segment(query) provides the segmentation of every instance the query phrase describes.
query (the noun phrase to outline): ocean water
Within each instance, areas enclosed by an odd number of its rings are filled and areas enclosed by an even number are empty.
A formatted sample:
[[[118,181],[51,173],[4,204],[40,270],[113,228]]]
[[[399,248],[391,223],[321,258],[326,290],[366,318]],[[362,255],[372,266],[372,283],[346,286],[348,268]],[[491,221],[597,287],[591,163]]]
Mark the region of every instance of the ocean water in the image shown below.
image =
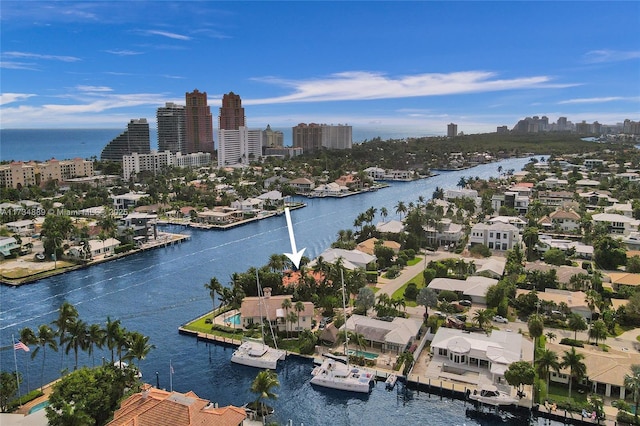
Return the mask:
[[[0,161],[26,161],[30,160],[43,161],[53,158],[60,160],[78,157],[88,159],[94,156],[99,158],[102,150],[110,141],[125,130],[126,126],[121,129],[0,129]],[[378,126],[380,127],[353,127],[353,142],[358,143],[378,137],[384,140],[426,136],[434,136],[433,132],[428,129],[391,127]],[[292,146],[292,128],[272,128],[283,132],[285,146]],[[150,141],[151,149],[157,149],[157,129],[150,129]]]

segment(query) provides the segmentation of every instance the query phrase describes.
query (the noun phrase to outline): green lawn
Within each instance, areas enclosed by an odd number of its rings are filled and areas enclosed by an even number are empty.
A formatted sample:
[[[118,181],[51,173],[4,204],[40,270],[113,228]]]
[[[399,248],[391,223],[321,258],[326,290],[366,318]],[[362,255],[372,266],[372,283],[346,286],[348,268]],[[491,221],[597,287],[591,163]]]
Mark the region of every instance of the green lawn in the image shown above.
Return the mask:
[[[393,293],[392,299],[404,298],[404,292],[409,283],[415,283],[419,291],[424,285],[424,278],[422,272],[421,272],[415,276]],[[406,307],[416,307],[417,305],[416,301],[412,301],[406,300]]]
[[[556,402],[559,405],[585,406],[588,404],[587,397],[586,393],[579,393],[577,389],[575,389],[575,383],[573,386],[571,398],[568,397],[568,385],[564,386],[564,385],[557,384],[550,382],[549,390],[547,398],[550,401]]]

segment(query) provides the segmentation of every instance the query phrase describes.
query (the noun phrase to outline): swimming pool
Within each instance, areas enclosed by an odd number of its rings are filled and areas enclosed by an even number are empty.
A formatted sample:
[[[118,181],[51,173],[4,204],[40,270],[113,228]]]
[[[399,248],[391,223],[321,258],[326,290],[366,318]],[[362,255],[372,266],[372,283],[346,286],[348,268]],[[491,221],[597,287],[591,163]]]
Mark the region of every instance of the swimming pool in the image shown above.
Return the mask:
[[[241,324],[240,313],[238,313],[232,316],[227,318],[226,317],[226,321],[234,325],[239,325]]]
[[[38,411],[43,409],[49,405],[49,401],[47,400],[45,400],[35,405],[29,410],[28,414],[31,414]]]
[[[361,356],[365,358],[370,360],[374,360],[378,358],[379,354],[363,351],[357,351],[350,349],[349,348],[348,353],[351,356]]]

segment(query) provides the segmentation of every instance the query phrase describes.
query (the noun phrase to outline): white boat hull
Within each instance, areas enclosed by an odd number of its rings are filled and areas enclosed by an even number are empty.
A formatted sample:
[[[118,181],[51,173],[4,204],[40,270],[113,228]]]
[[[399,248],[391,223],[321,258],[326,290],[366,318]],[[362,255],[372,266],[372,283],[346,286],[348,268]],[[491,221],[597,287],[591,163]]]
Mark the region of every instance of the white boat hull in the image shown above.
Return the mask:
[[[277,369],[278,361],[280,360],[284,360],[286,356],[286,352],[282,350],[272,348],[261,343],[245,341],[232,353],[231,361],[237,364],[264,369]]]
[[[310,382],[311,384],[327,388],[346,391],[364,393],[368,393],[372,390],[374,383],[375,375],[368,371],[357,368],[351,368],[346,365],[334,360],[326,359],[321,365],[314,368]]]

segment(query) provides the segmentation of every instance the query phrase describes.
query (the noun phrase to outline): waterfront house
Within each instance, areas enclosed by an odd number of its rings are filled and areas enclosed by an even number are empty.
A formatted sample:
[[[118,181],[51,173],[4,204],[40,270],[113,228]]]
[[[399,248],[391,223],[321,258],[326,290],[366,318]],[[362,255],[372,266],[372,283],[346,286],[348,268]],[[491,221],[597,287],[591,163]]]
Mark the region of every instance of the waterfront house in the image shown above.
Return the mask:
[[[624,376],[632,374],[631,366],[638,363],[638,356],[631,351],[621,351],[613,347],[606,352],[597,347],[588,345],[583,348],[575,347],[576,351],[584,356],[582,361],[586,368],[586,375],[580,383],[588,386],[591,392],[613,399],[624,399],[629,396],[624,385]],[[559,372],[551,371],[550,380],[559,383],[568,384],[570,370],[563,367]],[[548,349],[554,351],[560,356],[571,348],[547,340]],[[577,385],[574,381],[574,390]]]
[[[483,244],[491,250],[500,251],[505,251],[513,249],[516,245],[520,245],[520,237],[518,228],[510,224],[498,222],[492,224],[478,223],[472,227],[469,242],[471,247],[477,244]]]
[[[210,425],[241,426],[248,415],[243,408],[232,406],[221,407],[197,396],[193,391],[182,393],[155,388],[148,384],[144,384],[141,392],[135,393],[123,401],[115,412],[112,421],[106,425],[111,426],[158,425],[187,426],[205,426]]]
[[[465,377],[467,373],[488,374],[494,383],[503,381],[505,372],[511,363],[523,360],[523,338],[521,334],[512,332],[493,330],[490,334],[482,333],[473,333],[452,328],[439,327],[430,345],[433,363],[441,364],[441,372],[449,379],[459,376]],[[466,383],[469,380],[461,380]]]
[[[289,184],[296,192],[305,194],[311,192],[315,185],[313,181],[306,178],[298,178],[293,180],[289,181]]]
[[[314,306],[312,302],[303,302],[304,307],[303,311],[297,312],[293,307],[288,311],[295,312],[298,316],[298,320],[292,323],[287,321],[287,312],[282,308],[282,304],[285,299],[291,300],[291,295],[283,295],[271,296],[271,288],[265,287],[263,290],[264,297],[245,297],[242,301],[240,309],[240,320],[243,328],[249,328],[255,325],[260,325],[264,319],[268,320],[274,328],[280,331],[295,331],[310,330],[314,314]],[[294,307],[296,303],[292,301]]]
[[[435,278],[428,284],[427,288],[431,289],[438,293],[445,290],[455,292],[460,297],[464,297],[477,304],[486,304],[486,294],[489,287],[497,284],[499,280],[482,276],[470,276],[464,280],[449,278]]]
[[[150,238],[157,239],[157,215],[155,214],[133,212],[121,219],[121,223],[119,227],[119,235],[123,235],[126,229],[130,229],[133,233],[134,240],[142,242],[146,242]]]
[[[322,184],[314,188],[309,195],[313,197],[338,197],[350,193],[350,191],[348,187],[339,184],[335,182],[330,183]]]
[[[257,197],[258,199],[263,201],[262,209],[275,209],[279,206],[284,206],[285,199],[280,191],[275,190],[264,193]]]
[[[241,211],[247,214],[258,214],[262,209],[264,205],[264,200],[259,198],[249,198],[242,200],[237,200],[232,202],[230,208]]]
[[[371,179],[378,180],[383,180],[385,177],[385,169],[377,167],[370,167],[363,170]]]
[[[207,224],[222,225],[229,224],[242,219],[243,215],[242,211],[240,211],[230,207],[222,207],[218,206],[211,210],[205,210],[201,212],[197,212],[197,222]]]
[[[115,248],[119,246],[121,242],[117,239],[113,238],[108,238],[103,241],[99,240],[89,240],[89,245],[92,258],[99,256],[109,257],[115,253]]]
[[[361,335],[368,343],[369,347],[378,349],[384,352],[390,352],[399,354],[407,350],[416,339],[422,323],[417,319],[395,317],[392,321],[384,321],[360,315],[352,315],[341,329],[345,329]]]

